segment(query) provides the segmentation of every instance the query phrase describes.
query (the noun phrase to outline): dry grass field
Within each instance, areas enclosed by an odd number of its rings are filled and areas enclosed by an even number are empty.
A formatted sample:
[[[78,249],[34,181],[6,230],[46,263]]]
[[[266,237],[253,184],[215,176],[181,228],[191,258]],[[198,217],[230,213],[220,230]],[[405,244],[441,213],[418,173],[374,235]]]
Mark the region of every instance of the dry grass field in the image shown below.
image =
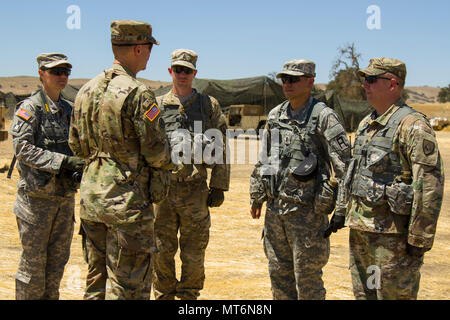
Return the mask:
[[[264,219],[252,220],[249,213],[249,178],[252,168],[250,164],[232,165],[232,175],[230,191],[226,193],[225,204],[221,207],[211,209],[212,223],[210,241],[206,256],[206,278],[205,287],[199,299],[218,300],[226,299],[235,300],[271,299],[270,283],[267,268],[267,262],[262,248],[261,233]],[[437,136],[440,150],[445,164],[446,183],[444,200],[433,249],[426,254],[422,272],[421,286],[418,299],[450,299],[450,181],[450,132],[438,132]],[[15,199],[18,175],[16,170],[11,180],[6,179],[6,172],[0,173],[0,299],[14,299],[14,275],[16,271],[21,249],[15,219],[12,210]],[[340,300],[353,299],[350,273],[348,269],[349,260],[348,247],[348,229],[346,228],[331,236],[331,255],[328,263],[324,270],[324,279],[328,299]],[[71,255],[61,286],[61,300],[82,300],[86,267],[81,252],[81,238],[75,231],[71,249]],[[0,143],[0,168],[9,162],[12,156],[11,140]],[[76,207],[76,232],[79,227],[78,207]],[[418,106],[426,109],[420,110],[425,113],[432,112],[427,106]]]

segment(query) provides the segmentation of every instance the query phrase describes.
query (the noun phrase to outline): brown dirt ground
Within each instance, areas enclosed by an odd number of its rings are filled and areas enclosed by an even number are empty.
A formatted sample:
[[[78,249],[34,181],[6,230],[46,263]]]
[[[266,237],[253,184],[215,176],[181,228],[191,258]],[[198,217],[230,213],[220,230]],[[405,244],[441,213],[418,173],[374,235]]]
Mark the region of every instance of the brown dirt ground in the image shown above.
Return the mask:
[[[206,256],[206,279],[205,286],[201,293],[200,299],[236,300],[271,299],[270,283],[267,268],[267,261],[264,254],[261,239],[261,233],[264,219],[252,220],[249,214],[249,178],[253,165],[233,165],[230,191],[226,193],[226,198],[223,207],[211,209],[212,223],[210,240]],[[437,136],[445,167],[446,179],[445,194],[433,249],[426,254],[422,272],[421,286],[418,299],[450,299],[450,280],[448,276],[450,269],[450,198],[448,177],[450,177],[450,132],[438,132]],[[6,179],[6,172],[0,172],[0,222],[0,299],[5,300],[14,299],[14,278],[21,250],[15,218],[12,212],[15,199],[18,174],[16,170],[11,180]],[[348,267],[349,262],[348,243],[348,227],[331,236],[331,255],[323,275],[328,299],[340,300],[353,299],[351,279]],[[61,300],[75,300],[82,299],[87,266],[82,258],[81,239],[77,232],[79,228],[79,209],[77,205],[75,231],[71,248],[71,254],[61,286]],[[0,143],[0,168],[9,163],[12,156],[11,140]],[[179,275],[179,259],[177,254],[178,273]]]

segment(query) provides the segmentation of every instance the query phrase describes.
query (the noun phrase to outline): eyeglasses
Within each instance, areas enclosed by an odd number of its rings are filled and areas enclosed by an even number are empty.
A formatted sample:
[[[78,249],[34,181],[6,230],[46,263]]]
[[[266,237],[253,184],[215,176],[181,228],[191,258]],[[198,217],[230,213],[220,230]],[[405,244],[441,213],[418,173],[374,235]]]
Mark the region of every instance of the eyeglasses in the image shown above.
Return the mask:
[[[368,77],[364,77],[364,81],[367,81],[368,84],[372,84],[376,82],[379,79],[391,80],[391,78],[382,77],[378,76],[366,76]]]
[[[283,84],[290,83],[290,84],[295,83],[300,81],[301,77],[299,76],[292,76],[284,75],[280,77]]]
[[[173,66],[172,69],[175,73],[179,74],[179,73],[183,72],[188,75],[193,73],[194,70],[190,68],[183,66]]]
[[[56,68],[45,69],[51,74],[57,76],[66,75],[64,76],[69,76],[71,73],[71,69],[63,67],[54,67]]]

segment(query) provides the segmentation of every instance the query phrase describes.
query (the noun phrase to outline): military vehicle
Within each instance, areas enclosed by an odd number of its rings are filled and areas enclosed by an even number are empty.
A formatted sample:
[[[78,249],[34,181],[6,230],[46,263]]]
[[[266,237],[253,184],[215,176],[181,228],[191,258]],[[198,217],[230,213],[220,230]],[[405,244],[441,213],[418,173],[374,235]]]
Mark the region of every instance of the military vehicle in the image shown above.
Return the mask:
[[[7,140],[8,136],[8,132],[6,129],[6,118],[7,112],[8,110],[4,107],[0,106],[0,141],[4,141]]]
[[[264,108],[260,105],[251,105],[242,104],[238,105],[230,105],[226,113],[227,121],[229,128],[239,128],[245,131],[250,129],[254,129],[259,135],[259,129],[263,129],[266,123],[267,117],[264,113]]]

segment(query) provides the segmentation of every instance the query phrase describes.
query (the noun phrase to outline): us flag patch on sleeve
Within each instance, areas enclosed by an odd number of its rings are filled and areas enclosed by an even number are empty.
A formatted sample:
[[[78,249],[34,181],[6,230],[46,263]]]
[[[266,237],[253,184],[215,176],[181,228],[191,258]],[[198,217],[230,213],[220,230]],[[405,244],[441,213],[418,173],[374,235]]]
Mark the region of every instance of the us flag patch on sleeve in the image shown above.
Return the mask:
[[[151,121],[152,121],[159,115],[160,111],[160,110],[156,103],[154,103],[145,114],[146,118],[147,118]]]
[[[32,117],[32,114],[26,110],[22,108],[20,108],[16,115],[27,121],[28,120]]]

